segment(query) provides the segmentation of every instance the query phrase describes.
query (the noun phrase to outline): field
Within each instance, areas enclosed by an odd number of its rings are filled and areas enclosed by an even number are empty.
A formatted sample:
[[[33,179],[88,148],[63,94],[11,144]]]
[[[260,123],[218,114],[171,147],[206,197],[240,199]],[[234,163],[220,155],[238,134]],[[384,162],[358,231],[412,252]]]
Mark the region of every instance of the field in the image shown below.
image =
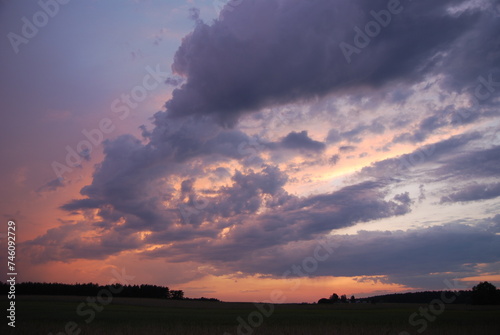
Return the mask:
[[[423,316],[417,315],[413,320],[413,326],[409,322],[409,317],[414,313],[419,313],[419,308],[430,306],[407,304],[384,304],[304,305],[300,304],[268,305],[261,312],[253,303],[233,303],[190,301],[173,301],[149,299],[114,298],[110,304],[104,306],[98,303],[93,306],[83,303],[86,297],[18,296],[16,302],[16,329],[7,326],[8,319],[4,317],[0,330],[0,334],[48,334],[59,335],[66,334],[133,335],[186,334],[216,334],[220,335],[251,334],[344,334],[348,335],[397,334],[416,334],[425,328],[422,334],[467,334],[496,335],[500,334],[500,307],[483,307],[459,305],[447,305],[445,310],[436,316],[432,314],[427,315],[434,321],[430,322]],[[2,306],[7,306],[7,299],[2,297]]]

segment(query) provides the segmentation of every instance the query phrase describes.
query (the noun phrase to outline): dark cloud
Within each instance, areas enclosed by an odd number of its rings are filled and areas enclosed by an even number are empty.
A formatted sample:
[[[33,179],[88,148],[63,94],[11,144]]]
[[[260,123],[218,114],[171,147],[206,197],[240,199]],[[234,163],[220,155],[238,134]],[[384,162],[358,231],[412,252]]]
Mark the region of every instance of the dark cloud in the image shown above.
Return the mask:
[[[423,146],[411,153],[388,159],[377,162],[365,167],[358,173],[358,177],[373,177],[377,178],[398,177],[411,174],[412,170],[427,164],[449,160],[448,167],[438,168],[431,171],[435,175],[445,175],[447,170],[455,168],[451,165],[460,165],[458,161],[463,158],[457,158],[457,153],[459,157],[467,156],[472,154],[464,151],[464,147],[477,140],[481,139],[481,135],[476,132],[453,136],[448,139],[436,143]],[[472,157],[467,158],[472,160]]]
[[[358,143],[362,142],[364,136],[375,134],[379,135],[385,133],[386,128],[379,117],[368,124],[362,123],[357,125],[350,130],[342,132],[336,129],[331,129],[327,135],[326,142],[330,144],[334,144],[342,141],[346,141],[352,143]]]
[[[363,140],[362,139],[359,135],[367,128],[364,126],[359,126],[349,131],[342,133],[341,132],[341,137],[349,142],[358,143],[359,143]]]
[[[244,145],[252,142],[246,134],[236,130],[224,129],[208,121],[187,119],[177,122],[170,122],[168,126],[157,126],[149,136],[149,144],[144,144],[139,140],[129,135],[122,136],[113,141],[105,141],[104,146],[105,159],[96,169],[92,184],[82,188],[81,194],[89,199],[75,200],[61,207],[68,210],[87,209],[92,207],[96,209],[109,206],[126,217],[134,217],[126,225],[140,225],[136,228],[158,230],[163,230],[175,220],[165,208],[163,202],[173,200],[175,190],[168,177],[172,175],[187,176],[187,180],[202,173],[203,169],[196,159],[202,159],[205,164],[228,161],[234,159],[255,164],[259,163],[259,152],[252,147],[248,148]],[[164,115],[160,113],[155,116],[155,123]],[[186,181],[184,188],[189,186]]]
[[[60,207],[62,209],[68,211],[72,211],[88,209],[96,209],[100,207],[103,203],[102,201],[94,199],[82,199],[78,200],[75,200]]]
[[[236,216],[233,212],[227,226],[233,227],[222,242],[210,241],[200,243],[197,247],[205,251],[201,254],[194,254],[189,251],[195,242],[180,243],[170,247],[161,248],[146,254],[152,257],[160,257],[170,255],[180,255],[174,258],[178,261],[192,259],[199,259],[203,261],[225,261],[238,259],[249,253],[263,249],[287,244],[298,241],[307,241],[330,231],[363,222],[407,214],[411,211],[412,201],[407,193],[398,195],[386,201],[385,184],[368,182],[350,186],[335,192],[306,198],[300,198],[280,193],[276,194],[283,200],[278,206],[273,206],[273,210],[257,216]],[[153,236],[151,242],[156,243],[164,242]],[[252,199],[247,196],[242,199]],[[246,204],[250,202],[237,201]],[[246,208],[247,213],[252,213]]]
[[[326,142],[333,144],[340,142],[342,140],[342,136],[340,134],[338,130],[333,129],[329,131],[329,132],[326,139]]]
[[[212,176],[211,179],[213,181],[219,181],[224,180],[231,177],[231,175],[229,171],[225,168],[221,167],[219,167],[212,171],[213,178]]]
[[[286,196],[286,192],[282,188],[286,183],[288,179],[287,175],[280,171],[278,168],[267,166],[259,173],[249,171],[246,175],[238,171],[232,176],[233,185],[229,187],[223,187],[217,192],[218,196],[214,198],[204,212],[213,219],[219,216],[229,218],[242,214],[254,214],[263,206],[264,198],[267,196],[271,198],[278,197],[282,195]]]
[[[329,162],[332,165],[336,165],[340,160],[340,156],[337,154],[330,157]]]
[[[391,182],[395,185],[403,180],[409,183],[445,183],[446,186],[440,185],[442,195],[439,204],[462,203],[492,199],[500,197],[500,183],[496,180],[500,174],[500,145],[484,149],[479,149],[475,146],[481,138],[477,133],[456,136],[444,141],[419,148],[413,153],[375,163],[368,167],[363,168],[357,176],[363,178],[368,177]],[[426,199],[426,193],[423,185],[420,185],[419,203]]]
[[[386,129],[379,119],[373,121],[370,125],[362,124],[357,125],[356,127],[348,131],[344,132],[340,134],[340,138],[349,142],[359,143],[363,140],[361,135],[372,134],[383,134]]]
[[[437,110],[433,111],[433,115],[427,117],[422,120],[416,125],[415,130],[409,132],[405,132],[394,137],[393,143],[412,143],[414,144],[423,142],[438,131],[444,128],[450,128],[473,123],[481,119],[488,118],[494,116],[486,109],[480,108],[473,110],[462,108],[456,108],[453,106],[448,106],[441,110]]]
[[[181,192],[182,194],[189,193],[193,191],[193,186],[194,180],[192,179],[187,179],[189,180],[184,180],[181,184]]]
[[[301,132],[292,132],[283,138],[280,143],[283,148],[289,149],[310,151],[314,152],[318,152],[323,151],[326,147],[324,143],[313,140],[309,137],[307,131],[303,131]]]
[[[424,141],[436,130],[449,125],[449,123],[443,115],[443,113],[438,113],[428,117],[421,121],[419,125],[417,130],[413,133],[404,133],[395,137],[393,140],[394,143],[408,142],[415,143],[419,143]]]
[[[377,87],[393,80],[415,81],[430,73],[435,74],[441,73],[455,83],[455,90],[476,79],[477,74],[498,64],[498,45],[494,42],[496,29],[500,24],[489,12],[470,9],[454,16],[449,10],[457,1],[447,0],[404,3],[404,10],[393,18],[391,24],[364,49],[354,56],[356,66],[349,66],[339,46],[341,42],[354,44],[355,27],[362,27],[371,20],[370,11],[387,8],[387,0],[366,0],[335,2],[325,0],[284,2],[276,0],[247,0],[210,25],[199,23],[191,34],[186,37],[176,54],[172,68],[176,73],[187,77],[187,82],[173,92],[173,98],[165,104],[171,116],[212,115],[222,124],[233,125],[241,115],[263,106],[294,101],[348,88],[365,85]],[[449,52],[456,47],[470,42],[470,48],[461,48],[461,52]],[[470,64],[465,72],[462,68],[464,63]]]
[[[492,199],[500,196],[500,183],[482,184],[476,183],[465,185],[461,190],[450,194],[441,198],[441,203],[467,202],[474,201]]]
[[[460,181],[481,178],[489,178],[487,177],[497,178],[500,174],[500,146],[496,146],[491,148],[483,150],[475,150],[466,151],[458,155],[451,155],[441,160],[442,166],[432,171],[431,174],[442,179],[453,179],[455,178]]]
[[[340,148],[339,146],[339,151],[343,153],[349,153],[354,151],[358,148],[354,146],[341,146]]]
[[[175,261],[211,257],[213,261],[228,259],[237,259],[246,253],[295,241],[307,241],[332,230],[353,225],[357,223],[403,215],[411,211],[412,200],[406,192],[387,199],[386,184],[368,182],[349,186],[332,193],[301,198],[289,194],[283,189],[288,177],[277,168],[267,166],[259,173],[250,171],[245,174],[238,172],[232,177],[233,185],[229,187],[222,187],[199,208],[194,202],[199,197],[190,179],[182,183],[183,194],[189,198],[183,203],[190,207],[187,218],[181,218],[179,214],[172,216],[174,212],[150,208],[151,203],[142,201],[130,202],[128,211],[88,199],[78,200],[64,206],[66,210],[100,209],[91,224],[82,223],[56,228],[29,243],[33,248],[44,249],[39,255],[54,252],[46,261],[54,260],[59,257],[63,260],[78,258],[101,258],[127,250],[134,249],[145,243],[166,244],[175,242],[172,246],[158,249],[150,255],[175,256]],[[80,236],[91,229],[97,229],[92,242]],[[145,241],[139,240],[137,233],[146,229],[152,231]],[[230,228],[223,240],[218,242],[216,238],[223,228]],[[50,242],[58,239],[69,242],[57,246]],[[168,224],[176,219],[183,223],[180,227]],[[197,248],[189,250],[193,243],[198,244]],[[197,240],[198,236],[208,238],[203,241]],[[121,239],[130,243],[117,244]],[[157,224],[163,215],[163,225]],[[204,222],[211,222],[206,226],[200,226]],[[202,252],[193,255],[195,249]]]
[[[64,182],[63,182],[62,178],[59,178],[52,180],[38,188],[36,192],[38,193],[49,192],[57,190],[57,189],[65,186]]]
[[[115,230],[102,233],[96,236],[95,227],[84,222],[80,222],[73,224],[65,224],[58,227],[50,229],[43,235],[25,243],[21,247],[26,253],[31,256],[31,261],[35,263],[44,263],[52,261],[59,261],[68,262],[77,259],[105,259],[111,255],[117,254],[122,251],[134,249],[140,247],[142,243],[136,234],[121,233]],[[93,238],[86,238],[83,236],[90,233]]]

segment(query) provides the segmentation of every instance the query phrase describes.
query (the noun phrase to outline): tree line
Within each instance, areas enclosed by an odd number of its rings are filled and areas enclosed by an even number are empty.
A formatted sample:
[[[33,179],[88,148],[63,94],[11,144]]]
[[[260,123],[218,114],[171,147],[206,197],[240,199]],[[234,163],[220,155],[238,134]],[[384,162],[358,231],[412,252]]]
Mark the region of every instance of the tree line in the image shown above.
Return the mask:
[[[334,293],[327,299],[328,298],[323,298],[318,301],[318,304],[324,304],[343,303],[353,303],[357,302],[357,301],[354,295],[352,296],[348,299],[346,295],[345,294],[340,296],[340,298],[338,294]]]
[[[457,298],[453,300],[453,304],[497,305],[500,305],[500,291],[492,284],[488,282],[481,282],[470,290],[450,291],[429,291],[409,293],[399,293],[376,296],[368,297],[369,298],[356,299],[353,295],[349,300],[345,294],[340,296],[334,292],[329,298],[320,298],[317,304],[353,303],[420,303],[425,304],[437,299],[439,300],[443,292],[448,296],[452,294]]]
[[[104,286],[94,283],[79,283],[73,284],[51,283],[26,282],[16,283],[16,294],[25,295],[54,295],[77,296],[96,296],[101,289],[105,289],[109,287],[114,288],[113,292],[118,292],[113,296],[122,297],[147,298],[154,298],[180,300],[185,299],[183,290],[171,290],[165,286],[150,285],[146,284],[138,285],[125,285],[115,284]],[[0,289],[3,294],[7,295],[10,285],[6,283],[0,282]]]

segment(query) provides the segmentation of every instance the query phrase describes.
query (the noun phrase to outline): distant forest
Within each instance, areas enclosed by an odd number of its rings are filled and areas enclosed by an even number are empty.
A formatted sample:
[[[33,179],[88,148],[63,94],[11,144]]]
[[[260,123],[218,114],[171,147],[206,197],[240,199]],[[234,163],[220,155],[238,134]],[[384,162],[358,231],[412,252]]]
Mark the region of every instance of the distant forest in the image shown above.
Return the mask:
[[[112,296],[117,297],[152,298],[180,300],[201,300],[218,301],[217,299],[211,298],[203,298],[195,299],[185,298],[183,290],[170,290],[168,287],[152,285],[122,285],[116,284],[105,286],[92,283],[81,283],[73,284],[51,283],[24,282],[15,284],[15,295],[51,295],[74,296],[97,296],[103,289],[111,292]],[[10,284],[6,283],[0,282],[0,289],[3,295],[8,295],[10,288]]]
[[[15,284],[15,295],[50,295],[73,296],[97,296],[104,290],[111,292],[112,296],[119,297],[150,298],[180,300],[189,300],[218,301],[218,299],[212,298],[186,298],[182,290],[170,290],[167,286],[145,285],[122,285],[116,284],[105,286],[92,283],[76,284],[48,283],[24,282]],[[429,303],[434,300],[442,300],[446,303],[461,304],[496,305],[500,304],[500,291],[493,285],[487,282],[481,282],[470,290],[450,291],[429,291],[410,293],[399,293],[375,296],[366,298],[356,299],[353,295],[349,298],[345,295],[338,296],[335,292],[328,298],[322,298],[316,303],[321,304],[352,303],[419,303],[424,304]],[[8,295],[10,290],[10,284],[6,283],[0,282],[0,290],[3,295]]]
[[[399,293],[375,296],[366,298],[356,299],[353,295],[349,300],[346,295],[338,296],[335,292],[328,298],[323,298],[318,301],[318,304],[353,303],[417,303],[426,304],[436,300],[441,300],[446,303],[457,304],[495,305],[500,304],[500,291],[492,284],[488,282],[481,282],[470,290],[450,291],[429,291],[410,293]]]

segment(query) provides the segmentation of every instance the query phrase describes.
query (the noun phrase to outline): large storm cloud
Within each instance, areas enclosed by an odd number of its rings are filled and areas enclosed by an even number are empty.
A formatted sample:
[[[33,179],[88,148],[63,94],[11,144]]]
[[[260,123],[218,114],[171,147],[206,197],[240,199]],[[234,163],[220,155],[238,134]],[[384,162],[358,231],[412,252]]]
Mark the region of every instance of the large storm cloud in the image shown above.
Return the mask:
[[[480,75],[487,76],[500,66],[499,20],[491,11],[494,2],[468,2],[449,0],[396,1],[376,0],[337,1],[325,0],[244,0],[212,23],[204,23],[198,17],[193,32],[184,38],[175,55],[172,71],[186,80],[153,118],[153,129],[143,132],[143,139],[126,134],[104,144],[104,160],[96,166],[92,183],[81,189],[82,198],[70,201],[60,206],[65,211],[82,214],[85,219],[74,224],[52,229],[28,244],[38,252],[38,261],[106,258],[126,250],[138,250],[148,245],[157,245],[157,249],[140,254],[146,258],[162,257],[175,262],[189,261],[212,262],[225,271],[279,275],[283,269],[274,266],[282,261],[294,262],[306,255],[289,249],[290,245],[310,246],[317,237],[360,223],[392,218],[410,214],[415,206],[415,198],[411,193],[395,191],[402,183],[440,182],[468,177],[498,178],[498,146],[476,147],[483,135],[472,131],[441,138],[433,144],[426,143],[409,154],[381,160],[363,168],[345,185],[312,194],[300,195],[286,190],[294,180],[284,167],[272,161],[272,151],[298,151],[315,158],[337,144],[339,154],[353,154],[365,137],[382,135],[406,125],[399,116],[386,122],[376,118],[368,122],[356,121],[351,130],[327,129],[326,142],[313,139],[305,128],[292,130],[260,145],[238,124],[242,119],[263,109],[327,96],[333,100],[424,83],[422,94],[426,93],[426,79],[436,81],[443,94],[466,94]],[[392,233],[375,232],[337,238],[343,248],[317,275],[385,275],[403,276],[418,272],[418,268],[401,261],[404,254],[421,265],[423,272],[460,270],[462,255],[464,262],[499,262],[498,257],[483,257],[485,244],[493,248],[499,236],[476,227],[464,227],[451,224],[443,227]],[[392,144],[421,144],[447,127],[454,127],[453,117],[462,105],[441,114],[437,108],[395,137]],[[499,196],[498,183],[485,190],[482,184],[472,184],[442,197],[442,203],[491,199]],[[474,244],[458,254],[443,253],[446,248],[457,250],[462,243]],[[391,100],[394,109],[400,108],[409,94]],[[359,33],[376,21],[381,31]],[[342,42],[358,49],[347,58]],[[90,229],[95,229],[92,240],[82,237]],[[495,99],[481,102],[492,108]],[[269,257],[268,251],[274,248],[276,257]],[[423,178],[421,168],[428,172]],[[366,46],[359,45],[364,38]]]

